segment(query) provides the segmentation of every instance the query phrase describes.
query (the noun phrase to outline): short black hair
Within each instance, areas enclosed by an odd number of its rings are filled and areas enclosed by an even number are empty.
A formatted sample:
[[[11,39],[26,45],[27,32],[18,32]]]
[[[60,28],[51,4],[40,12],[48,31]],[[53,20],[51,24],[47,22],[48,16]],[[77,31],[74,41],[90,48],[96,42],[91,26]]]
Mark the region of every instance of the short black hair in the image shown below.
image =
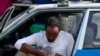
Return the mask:
[[[52,27],[56,26],[60,28],[60,22],[58,17],[54,16],[50,17],[49,17],[46,22],[45,27],[46,29],[47,27],[48,26]]]

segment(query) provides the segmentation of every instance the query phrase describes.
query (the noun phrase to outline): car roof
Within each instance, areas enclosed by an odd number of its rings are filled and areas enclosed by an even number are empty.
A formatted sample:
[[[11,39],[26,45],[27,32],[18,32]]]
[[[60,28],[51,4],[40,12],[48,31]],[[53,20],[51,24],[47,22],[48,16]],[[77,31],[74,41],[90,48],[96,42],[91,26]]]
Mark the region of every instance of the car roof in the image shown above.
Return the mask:
[[[16,3],[12,5],[17,6],[29,6],[30,8],[34,8],[33,7],[37,9],[46,8],[63,8],[61,7],[66,8],[85,8],[83,9],[88,8],[100,8],[100,3],[95,3],[88,1],[77,2],[73,2],[69,1],[68,3],[63,3],[65,5],[69,5],[67,6],[60,6],[60,7],[58,6],[62,3],[57,3],[47,4],[16,4]]]

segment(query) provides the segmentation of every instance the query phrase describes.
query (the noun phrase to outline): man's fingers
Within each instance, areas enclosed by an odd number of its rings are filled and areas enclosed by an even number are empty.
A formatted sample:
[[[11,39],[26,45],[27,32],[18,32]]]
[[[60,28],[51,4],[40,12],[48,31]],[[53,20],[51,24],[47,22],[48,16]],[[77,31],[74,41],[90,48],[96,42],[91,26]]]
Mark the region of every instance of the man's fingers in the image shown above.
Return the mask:
[[[56,53],[55,56],[63,56],[60,54]]]
[[[43,54],[46,56],[48,56],[48,54],[46,53]]]

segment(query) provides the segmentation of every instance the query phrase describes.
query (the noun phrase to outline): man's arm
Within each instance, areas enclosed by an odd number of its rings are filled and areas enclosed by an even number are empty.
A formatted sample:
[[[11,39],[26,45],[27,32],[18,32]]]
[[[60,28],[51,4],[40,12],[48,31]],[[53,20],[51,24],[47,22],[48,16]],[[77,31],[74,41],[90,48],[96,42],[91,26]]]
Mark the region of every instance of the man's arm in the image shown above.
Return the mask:
[[[55,56],[64,56],[58,53],[56,53]]]
[[[70,37],[68,44],[67,51],[67,55],[70,56],[71,56],[71,55],[73,48],[74,44],[74,40],[72,35],[68,36]]]
[[[23,43],[21,49],[20,50],[26,53],[28,53],[38,56],[45,56],[45,54],[44,53],[34,49],[32,47],[25,43]]]
[[[37,43],[37,41],[39,41],[40,34],[39,33],[35,33],[35,34],[29,36],[22,39],[20,39],[17,41],[16,42],[14,46],[19,50],[23,51],[23,52],[32,54],[38,56],[43,56],[45,55],[41,52],[37,50],[32,48],[31,45],[36,45]]]

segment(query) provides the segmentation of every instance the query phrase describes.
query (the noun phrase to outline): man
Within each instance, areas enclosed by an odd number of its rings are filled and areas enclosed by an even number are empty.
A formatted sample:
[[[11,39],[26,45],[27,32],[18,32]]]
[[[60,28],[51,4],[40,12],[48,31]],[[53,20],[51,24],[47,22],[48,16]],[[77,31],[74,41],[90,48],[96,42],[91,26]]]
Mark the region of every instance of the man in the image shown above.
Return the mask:
[[[71,56],[71,54],[74,43],[73,37],[70,33],[66,32],[60,30],[60,23],[57,17],[52,17],[48,18],[48,19],[45,26],[45,31],[42,31],[34,34],[25,38],[19,40],[15,43],[15,47],[20,50],[26,53],[31,54],[37,56],[50,56],[48,55],[55,56]],[[29,45],[36,45],[36,49],[33,48]]]

